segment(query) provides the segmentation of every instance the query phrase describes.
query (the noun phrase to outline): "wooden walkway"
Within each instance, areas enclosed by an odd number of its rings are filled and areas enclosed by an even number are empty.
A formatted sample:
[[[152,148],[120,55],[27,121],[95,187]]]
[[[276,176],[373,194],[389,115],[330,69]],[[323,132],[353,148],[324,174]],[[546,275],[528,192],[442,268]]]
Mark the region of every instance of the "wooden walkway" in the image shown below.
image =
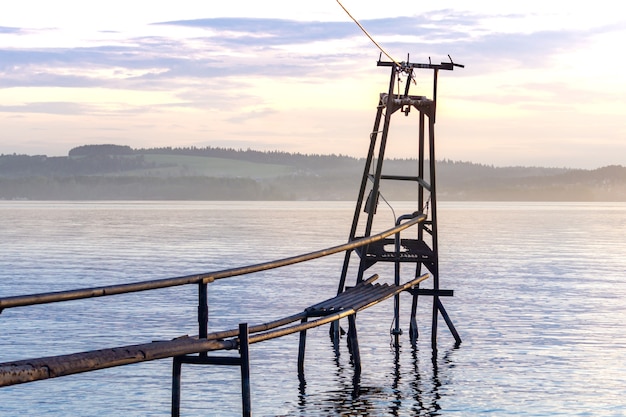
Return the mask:
[[[425,220],[425,215],[416,213],[408,221],[378,234],[354,240],[344,244],[314,252],[264,263],[210,273],[108,286],[20,296],[0,297],[0,314],[4,309],[98,297],[193,284],[198,285],[198,336],[184,336],[169,340],[109,348],[63,355],[28,359],[0,363],[0,387],[8,386],[159,359],[173,358],[172,389],[172,416],[179,416],[182,365],[186,363],[209,365],[232,365],[241,367],[243,416],[251,415],[249,368],[249,345],[299,332],[300,336],[297,370],[303,374],[307,330],[332,322],[333,335],[338,343],[338,321],[346,317],[349,321],[348,344],[356,374],[361,372],[361,366],[356,325],[356,313],[405,291],[412,293],[417,290],[416,286],[429,276],[425,274],[401,284],[382,284],[375,282],[378,276],[374,275],[341,292],[336,296],[311,306],[296,314],[265,323],[250,325],[242,323],[235,329],[208,333],[208,308],[207,285],[215,280],[254,273],[307,261],[345,251],[351,251],[365,245],[373,244]],[[236,356],[210,356],[209,352],[235,350],[240,354]]]
[[[302,312],[267,323],[250,326],[246,323],[241,324],[238,329],[209,333],[206,338],[184,336],[171,340],[124,346],[70,354],[0,363],[0,387],[13,385],[136,363],[173,357],[172,402],[172,416],[180,416],[182,364],[225,365],[235,365],[241,368],[243,416],[251,415],[249,368],[249,345],[299,332],[300,336],[298,360],[298,374],[303,375],[307,330],[348,317],[349,324],[348,344],[356,374],[361,373],[361,365],[356,326],[356,313],[381,302],[402,292],[411,290],[429,276],[425,274],[401,285],[373,283],[379,276],[375,275],[338,295],[307,308]],[[208,356],[208,352],[238,349],[239,357]],[[300,319],[301,324],[292,324]]]
[[[240,328],[224,331],[210,333],[206,338],[184,336],[169,341],[156,341],[144,344],[130,345],[64,355],[0,363],[0,386],[5,386],[85,372],[112,367],[203,352],[238,349],[241,347]],[[401,285],[373,283],[377,277],[376,275],[335,297],[309,307],[300,313],[267,323],[248,326],[248,343],[252,344],[299,332],[303,341],[306,330],[348,317],[352,317],[349,334],[356,336],[356,329],[353,324],[356,313],[378,303],[403,291],[410,289],[427,278],[427,274]],[[304,343],[301,343],[301,353],[299,357],[299,370],[304,359]],[[355,339],[353,353],[359,350]],[[301,324],[291,324],[301,319]],[[317,319],[308,321],[312,317]]]

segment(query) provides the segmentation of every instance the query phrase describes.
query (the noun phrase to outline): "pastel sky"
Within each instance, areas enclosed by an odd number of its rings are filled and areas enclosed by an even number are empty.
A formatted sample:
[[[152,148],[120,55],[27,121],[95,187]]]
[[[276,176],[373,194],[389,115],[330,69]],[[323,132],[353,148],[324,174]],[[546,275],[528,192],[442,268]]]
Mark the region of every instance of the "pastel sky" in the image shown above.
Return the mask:
[[[308,153],[331,153],[365,157],[380,92],[387,90],[390,69],[375,66],[380,53],[334,0],[237,0],[119,1],[21,0],[3,8],[0,19],[0,154],[65,155],[75,145],[111,143],[139,147],[215,146]],[[450,57],[467,67],[439,73],[437,129],[437,156],[443,158],[504,166],[514,165],[595,168],[611,164],[626,165],[626,18],[613,1],[598,0],[591,2],[542,1],[506,2],[482,1],[392,2],[345,0],[341,2],[395,59],[438,63]],[[387,155],[393,157],[415,157],[416,116],[394,116]],[[412,93],[431,96],[431,71],[420,71]]]

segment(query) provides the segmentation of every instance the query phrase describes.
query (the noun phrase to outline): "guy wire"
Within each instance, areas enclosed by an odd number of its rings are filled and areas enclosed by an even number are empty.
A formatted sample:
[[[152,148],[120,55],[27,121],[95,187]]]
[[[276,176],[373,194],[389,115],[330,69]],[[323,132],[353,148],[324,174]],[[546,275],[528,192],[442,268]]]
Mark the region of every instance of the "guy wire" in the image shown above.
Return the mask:
[[[375,45],[383,54],[398,66],[401,67],[401,64],[386,52],[373,38],[367,31],[358,21],[357,19],[353,17],[349,11],[343,5],[340,0],[336,0],[341,7],[347,14],[357,25],[363,32]]]

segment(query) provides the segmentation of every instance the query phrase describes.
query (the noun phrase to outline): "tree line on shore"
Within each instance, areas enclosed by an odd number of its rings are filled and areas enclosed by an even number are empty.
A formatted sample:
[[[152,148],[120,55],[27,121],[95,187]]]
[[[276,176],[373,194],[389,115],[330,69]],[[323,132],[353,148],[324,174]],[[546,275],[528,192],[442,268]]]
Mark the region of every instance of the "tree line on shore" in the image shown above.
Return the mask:
[[[63,200],[352,200],[356,198],[364,164],[363,159],[342,155],[309,155],[276,151],[269,152],[213,147],[160,148],[138,149],[117,145],[85,145],[70,150],[67,157],[48,157],[44,155],[0,155],[0,199]],[[532,167],[501,167],[457,161],[443,160],[437,162],[438,197],[446,200],[626,201],[626,166],[609,166],[593,170]],[[417,161],[409,159],[388,159],[384,166],[386,173],[416,175]],[[407,184],[384,183],[382,191],[385,198],[392,200],[413,200],[414,190],[407,190]],[[220,162],[218,174],[203,169]]]

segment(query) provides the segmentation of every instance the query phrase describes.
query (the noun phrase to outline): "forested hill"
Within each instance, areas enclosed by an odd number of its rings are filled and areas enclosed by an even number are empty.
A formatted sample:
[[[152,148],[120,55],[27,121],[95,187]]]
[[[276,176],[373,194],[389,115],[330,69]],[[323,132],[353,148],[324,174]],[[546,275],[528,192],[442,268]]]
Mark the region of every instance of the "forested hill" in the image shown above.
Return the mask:
[[[141,200],[181,199],[204,200],[355,200],[365,160],[342,155],[309,155],[276,151],[270,152],[213,147],[161,148],[138,149],[117,145],[86,145],[71,149],[66,157],[48,157],[44,155],[0,155],[0,199]],[[531,167],[497,167],[467,162],[445,160],[437,162],[438,195],[440,199],[458,200],[583,201],[626,201],[626,167],[612,166],[591,170]],[[417,175],[417,161],[410,159],[387,159],[384,164],[384,174]],[[414,199],[414,187],[404,182],[384,183],[381,190],[386,199]]]

